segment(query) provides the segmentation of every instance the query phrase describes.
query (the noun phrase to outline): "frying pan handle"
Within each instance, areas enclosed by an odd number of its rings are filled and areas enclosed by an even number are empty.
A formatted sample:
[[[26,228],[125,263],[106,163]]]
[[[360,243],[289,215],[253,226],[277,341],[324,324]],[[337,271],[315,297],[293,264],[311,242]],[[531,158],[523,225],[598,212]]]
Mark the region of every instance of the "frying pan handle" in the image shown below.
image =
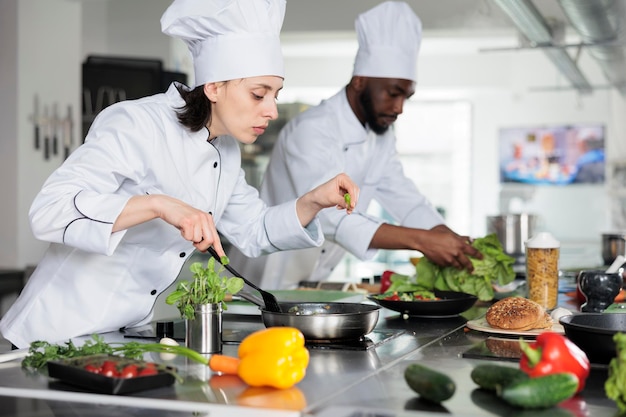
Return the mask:
[[[262,298],[259,297],[253,294],[249,293],[244,290],[242,290],[236,295],[238,295],[242,298],[258,306],[262,309],[265,309],[265,304]]]

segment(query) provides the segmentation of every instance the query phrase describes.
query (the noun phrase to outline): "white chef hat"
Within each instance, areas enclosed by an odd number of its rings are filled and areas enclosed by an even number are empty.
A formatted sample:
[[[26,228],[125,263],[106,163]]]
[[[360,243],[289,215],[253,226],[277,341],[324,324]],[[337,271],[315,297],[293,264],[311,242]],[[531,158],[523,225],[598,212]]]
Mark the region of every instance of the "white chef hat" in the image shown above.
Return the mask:
[[[272,75],[284,77],[284,66],[279,36],[285,13],[285,0],[174,0],[161,19],[162,30],[165,34],[182,39],[187,45],[193,57],[195,87],[209,82],[224,81],[248,77]]]
[[[353,75],[360,76],[383,78],[398,78],[416,81],[417,75],[417,60],[422,36],[422,26],[420,20],[408,4],[403,2],[387,1],[359,15],[355,21],[359,47],[355,60]]]

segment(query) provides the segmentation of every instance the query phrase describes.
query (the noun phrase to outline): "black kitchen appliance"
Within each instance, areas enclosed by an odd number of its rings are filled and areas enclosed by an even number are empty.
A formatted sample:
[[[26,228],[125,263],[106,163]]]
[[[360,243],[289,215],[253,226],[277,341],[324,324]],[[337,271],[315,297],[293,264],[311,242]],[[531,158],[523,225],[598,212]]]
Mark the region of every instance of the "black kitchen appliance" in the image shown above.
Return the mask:
[[[184,84],[188,81],[186,74],[164,70],[162,61],[158,59],[148,59],[112,56],[99,56],[89,55],[82,65],[82,81],[83,99],[82,112],[83,120],[82,126],[84,139],[91,124],[98,113],[113,103],[129,99],[135,99],[163,92],[167,89],[171,82],[178,81]]]

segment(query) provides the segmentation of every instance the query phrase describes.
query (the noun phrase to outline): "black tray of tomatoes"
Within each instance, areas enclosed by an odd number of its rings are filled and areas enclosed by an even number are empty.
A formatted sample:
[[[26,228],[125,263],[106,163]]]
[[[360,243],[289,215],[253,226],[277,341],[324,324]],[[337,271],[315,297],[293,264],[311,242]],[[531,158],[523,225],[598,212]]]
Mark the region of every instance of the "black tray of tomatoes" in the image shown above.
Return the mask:
[[[48,375],[65,383],[93,392],[116,395],[125,394],[168,386],[173,384],[175,380],[175,368],[156,364],[156,363],[137,360],[111,355],[91,355],[80,357],[48,362]]]

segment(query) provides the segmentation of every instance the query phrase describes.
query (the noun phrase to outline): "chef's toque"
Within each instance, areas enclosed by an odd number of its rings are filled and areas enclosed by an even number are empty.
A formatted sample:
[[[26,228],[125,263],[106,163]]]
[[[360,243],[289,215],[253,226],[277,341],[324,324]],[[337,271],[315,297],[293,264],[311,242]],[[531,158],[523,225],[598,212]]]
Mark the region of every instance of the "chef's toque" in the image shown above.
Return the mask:
[[[285,13],[285,0],[175,0],[161,17],[161,25],[163,33],[183,40],[187,45],[193,58],[195,87],[210,82],[224,81],[255,76],[275,76],[284,77],[284,66],[279,36]]]
[[[417,59],[420,47],[422,28],[421,22],[409,5],[403,2],[387,1],[359,15],[355,21],[359,47],[355,60],[353,75],[380,78],[396,78],[416,81],[417,75]]]

